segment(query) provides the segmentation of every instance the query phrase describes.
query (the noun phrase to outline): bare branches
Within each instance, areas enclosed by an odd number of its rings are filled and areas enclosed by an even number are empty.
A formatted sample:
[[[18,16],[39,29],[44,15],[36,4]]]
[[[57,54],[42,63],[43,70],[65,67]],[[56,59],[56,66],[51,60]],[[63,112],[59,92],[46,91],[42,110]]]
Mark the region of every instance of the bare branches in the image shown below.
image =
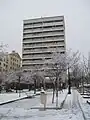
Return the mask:
[[[5,57],[3,56],[7,55],[6,49],[8,46],[8,45],[1,43],[0,46],[0,58]]]
[[[78,64],[80,59],[80,55],[79,51],[73,52],[70,48],[70,50],[66,52],[66,63],[69,68],[71,68],[76,64]]]

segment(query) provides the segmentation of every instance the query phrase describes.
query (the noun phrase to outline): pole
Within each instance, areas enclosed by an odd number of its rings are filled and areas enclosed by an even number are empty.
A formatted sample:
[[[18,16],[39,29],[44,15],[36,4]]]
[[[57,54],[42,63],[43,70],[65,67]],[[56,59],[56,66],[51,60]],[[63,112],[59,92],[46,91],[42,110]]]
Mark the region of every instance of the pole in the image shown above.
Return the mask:
[[[36,94],[36,77],[34,80],[34,94]]]
[[[69,66],[68,68],[68,94],[71,94],[71,82],[70,77]]]
[[[56,110],[58,107],[58,76],[56,76]]]
[[[19,78],[19,98],[21,96],[20,91],[21,87],[20,89],[20,75]]]

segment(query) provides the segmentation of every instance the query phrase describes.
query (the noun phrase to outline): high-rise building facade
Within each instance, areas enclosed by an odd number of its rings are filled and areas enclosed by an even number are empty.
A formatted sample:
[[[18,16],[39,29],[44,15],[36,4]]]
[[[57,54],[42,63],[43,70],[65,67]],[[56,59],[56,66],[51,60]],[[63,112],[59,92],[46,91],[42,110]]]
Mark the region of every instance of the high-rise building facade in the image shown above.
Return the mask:
[[[22,69],[26,71],[35,69],[35,66],[39,66],[37,67],[42,68],[43,64],[44,64],[44,60],[52,59],[51,58],[52,53],[56,51],[57,49],[60,50],[61,53],[65,53],[66,48],[65,43],[65,29],[64,16],[55,16],[53,17],[43,17],[35,19],[32,19],[24,20],[23,27],[23,33],[22,50]]]

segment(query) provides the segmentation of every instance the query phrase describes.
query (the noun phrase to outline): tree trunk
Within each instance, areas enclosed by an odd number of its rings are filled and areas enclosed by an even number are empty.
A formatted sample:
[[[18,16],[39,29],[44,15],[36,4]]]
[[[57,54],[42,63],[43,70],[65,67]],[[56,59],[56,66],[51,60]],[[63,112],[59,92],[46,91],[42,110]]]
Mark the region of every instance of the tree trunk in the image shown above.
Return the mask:
[[[58,108],[58,87],[56,90],[56,108]]]

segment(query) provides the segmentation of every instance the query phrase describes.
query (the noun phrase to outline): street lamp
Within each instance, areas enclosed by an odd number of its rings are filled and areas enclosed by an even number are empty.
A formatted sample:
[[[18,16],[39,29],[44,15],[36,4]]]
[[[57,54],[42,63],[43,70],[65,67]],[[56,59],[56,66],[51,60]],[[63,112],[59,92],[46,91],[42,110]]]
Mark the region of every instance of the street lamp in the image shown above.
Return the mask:
[[[68,94],[71,94],[71,84],[70,75],[69,66],[68,68]]]

